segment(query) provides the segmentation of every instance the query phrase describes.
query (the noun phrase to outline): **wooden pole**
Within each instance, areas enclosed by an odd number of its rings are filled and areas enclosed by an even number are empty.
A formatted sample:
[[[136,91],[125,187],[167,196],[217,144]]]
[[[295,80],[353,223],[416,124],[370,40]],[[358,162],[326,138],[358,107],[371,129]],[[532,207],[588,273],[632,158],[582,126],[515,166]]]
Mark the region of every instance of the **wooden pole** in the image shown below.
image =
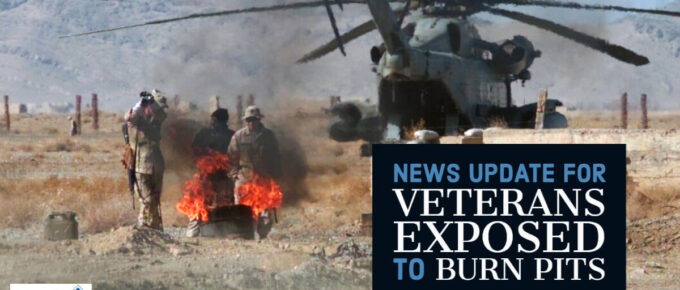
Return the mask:
[[[547,90],[541,90],[538,99],[536,113],[535,125],[535,129],[539,130],[543,129],[544,125],[545,108],[546,100],[547,100],[548,94]]]
[[[82,99],[81,95],[76,95],[76,120],[77,126],[76,135],[80,135],[82,133],[81,120],[81,107]]]
[[[4,95],[5,118],[6,130],[9,132],[11,129],[10,121],[9,102],[9,97],[8,95]]]
[[[246,106],[254,106],[255,104],[255,96],[253,94],[249,94],[248,98],[246,102]]]
[[[241,123],[241,119],[243,116],[243,99],[242,95],[238,95],[236,101],[236,105],[237,121],[240,125]]]
[[[623,129],[627,129],[628,121],[627,101],[627,93],[624,93],[621,97],[621,128]]]
[[[642,94],[641,99],[641,104],[642,116],[641,125],[642,129],[648,129],[649,127],[648,120],[647,101],[647,96],[646,94]]]
[[[91,100],[92,107],[93,125],[93,129],[96,131],[98,131],[99,127],[99,123],[98,106],[98,97],[96,93],[93,93],[92,96],[92,102]]]

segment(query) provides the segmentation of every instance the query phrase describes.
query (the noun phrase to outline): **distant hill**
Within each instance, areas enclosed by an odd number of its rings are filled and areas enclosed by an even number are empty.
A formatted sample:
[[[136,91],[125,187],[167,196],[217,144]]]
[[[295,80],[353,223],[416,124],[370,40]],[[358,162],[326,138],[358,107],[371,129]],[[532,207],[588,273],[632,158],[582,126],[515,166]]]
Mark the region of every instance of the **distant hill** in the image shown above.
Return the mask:
[[[32,103],[73,101],[73,95],[80,94],[89,100],[89,93],[96,92],[100,95],[100,107],[110,110],[122,110],[135,100],[137,93],[143,89],[159,88],[171,95],[177,94],[207,106],[209,95],[222,95],[227,103],[238,94],[254,93],[259,100],[336,95],[347,97],[376,97],[375,76],[370,70],[369,48],[381,41],[376,31],[347,45],[347,58],[336,52],[310,64],[294,65],[296,59],[332,38],[331,30],[323,8],[194,20],[132,29],[77,38],[59,39],[60,35],[125,25],[194,13],[286,2],[290,1],[151,0],[119,1],[33,0],[0,0],[0,94],[9,94],[14,102]],[[526,35],[544,54],[532,67],[533,78],[523,89],[516,86],[516,103],[532,102],[540,88],[549,88],[552,97],[561,99],[570,106],[603,108],[616,102],[620,93],[626,90],[634,99],[641,93],[648,93],[655,108],[680,108],[680,80],[674,76],[680,69],[680,20],[667,18],[632,15],[616,23],[578,28],[648,55],[652,63],[644,68],[621,63],[557,36],[519,23],[483,24],[479,30],[486,39],[495,40],[510,38],[516,34]],[[370,18],[367,7],[354,5],[337,12],[340,30],[345,31]],[[670,9],[680,10],[680,1],[675,1]]]

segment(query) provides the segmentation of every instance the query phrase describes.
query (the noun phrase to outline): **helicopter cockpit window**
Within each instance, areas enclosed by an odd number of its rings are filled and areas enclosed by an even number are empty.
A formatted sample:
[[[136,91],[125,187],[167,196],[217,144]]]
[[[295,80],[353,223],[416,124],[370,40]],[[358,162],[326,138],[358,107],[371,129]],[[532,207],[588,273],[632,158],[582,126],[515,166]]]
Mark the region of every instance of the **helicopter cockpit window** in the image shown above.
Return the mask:
[[[457,54],[460,52],[461,44],[461,32],[459,26],[453,23],[451,23],[447,25],[447,32],[448,32],[451,49],[453,53]]]

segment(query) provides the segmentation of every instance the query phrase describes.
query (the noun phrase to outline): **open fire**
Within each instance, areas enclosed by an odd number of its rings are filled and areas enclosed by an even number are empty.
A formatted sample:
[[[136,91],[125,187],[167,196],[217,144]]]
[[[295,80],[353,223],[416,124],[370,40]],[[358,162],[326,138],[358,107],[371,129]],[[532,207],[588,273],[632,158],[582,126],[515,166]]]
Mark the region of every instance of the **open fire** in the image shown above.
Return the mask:
[[[242,185],[237,192],[240,198],[240,204],[246,205],[251,207],[253,217],[256,221],[260,215],[264,210],[272,208],[278,208],[282,203],[283,193],[282,193],[278,184],[274,179],[261,176],[253,173],[249,182]]]
[[[198,172],[193,175],[193,177],[184,184],[183,193],[183,198],[178,201],[175,208],[180,212],[186,215],[191,219],[199,219],[204,222],[209,222],[209,214],[212,209],[211,206],[218,195],[210,178],[212,174],[223,172],[229,172],[229,160],[227,155],[213,152],[213,154],[200,157],[195,163]],[[248,182],[242,185],[237,193],[240,198],[240,204],[250,207],[253,218],[257,220],[261,213],[266,209],[277,208],[281,206],[283,195],[277,182],[273,179],[254,174]]]
[[[228,172],[229,168],[229,164],[228,155],[217,153],[200,157],[196,162],[198,173],[194,174],[193,177],[184,184],[183,193],[183,198],[177,202],[176,209],[180,212],[186,215],[191,219],[199,219],[204,222],[207,222],[209,218],[209,212],[208,205],[212,203],[215,199],[217,194],[214,189],[213,183],[210,180],[210,175],[221,171]]]

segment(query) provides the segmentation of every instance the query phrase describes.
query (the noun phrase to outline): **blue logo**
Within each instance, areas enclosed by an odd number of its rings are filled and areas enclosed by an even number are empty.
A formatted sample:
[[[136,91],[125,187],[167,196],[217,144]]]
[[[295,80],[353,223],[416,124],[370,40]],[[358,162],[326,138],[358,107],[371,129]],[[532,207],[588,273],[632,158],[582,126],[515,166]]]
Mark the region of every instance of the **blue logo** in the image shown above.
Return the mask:
[[[76,285],[73,289],[74,290],[83,290],[83,289],[80,285]]]

